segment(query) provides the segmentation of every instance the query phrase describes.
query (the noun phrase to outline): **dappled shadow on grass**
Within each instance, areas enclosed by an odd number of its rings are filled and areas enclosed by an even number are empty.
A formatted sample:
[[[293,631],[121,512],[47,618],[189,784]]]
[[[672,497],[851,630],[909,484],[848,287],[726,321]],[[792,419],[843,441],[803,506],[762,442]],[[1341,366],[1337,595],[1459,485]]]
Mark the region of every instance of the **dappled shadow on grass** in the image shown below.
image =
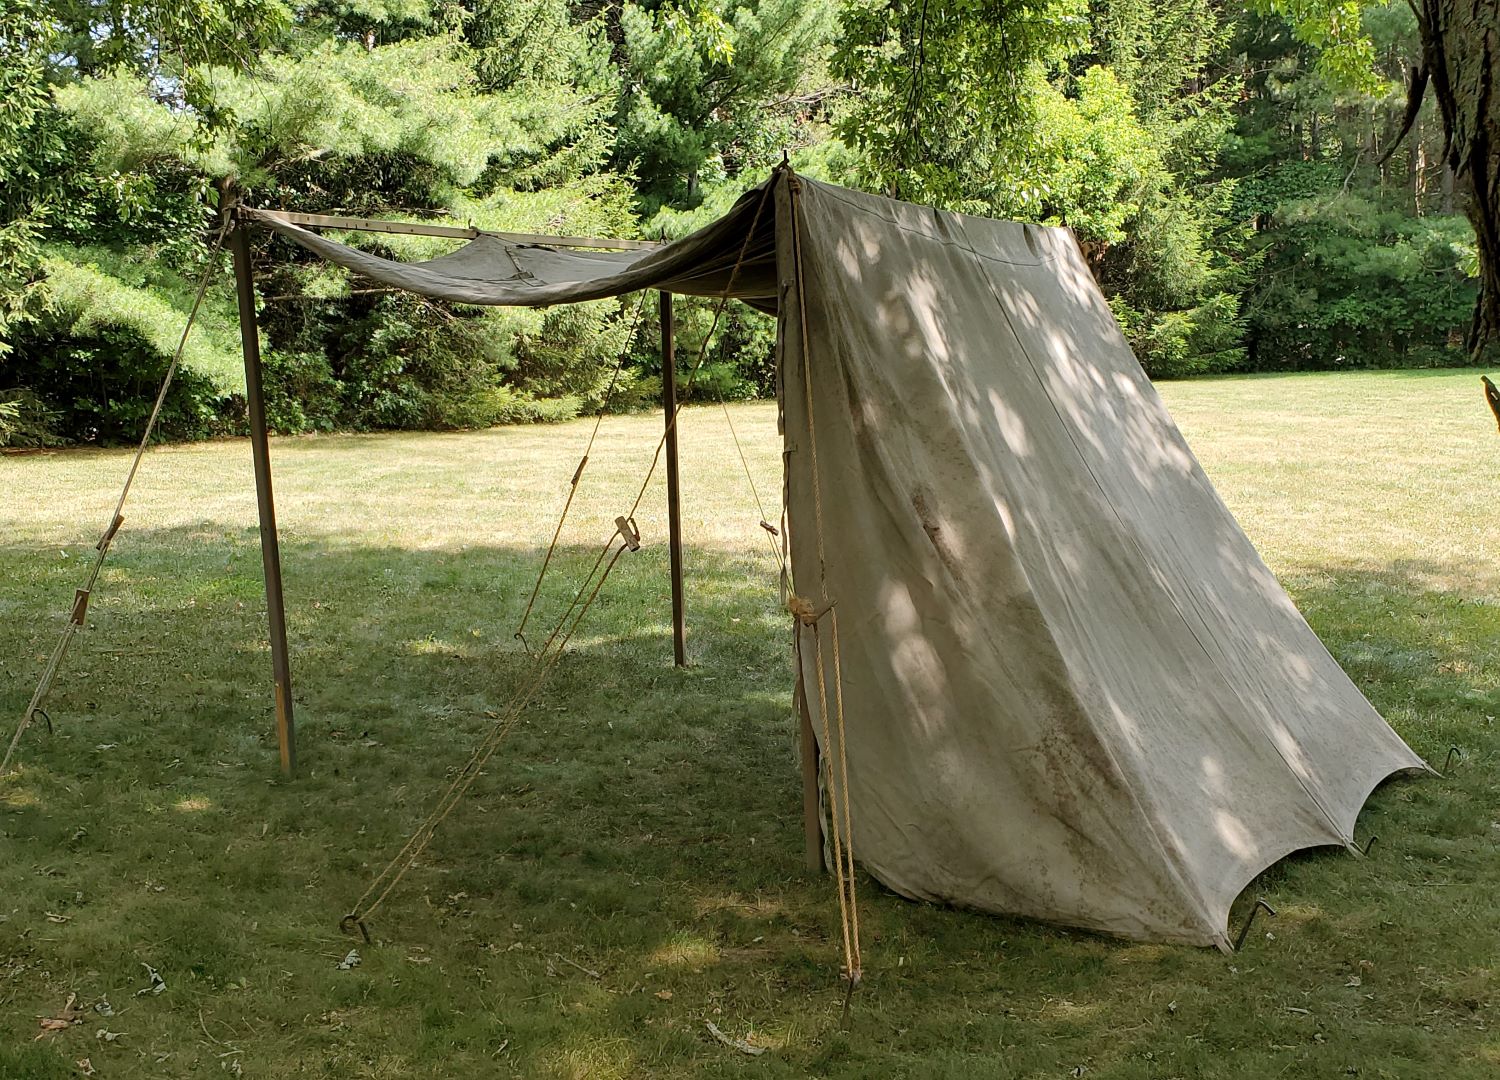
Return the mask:
[[[22,750],[26,772],[5,791],[7,865],[29,865],[24,919],[0,927],[0,942],[55,969],[71,961],[101,971],[99,985],[125,995],[145,961],[201,989],[219,991],[270,965],[315,979],[321,1009],[336,1007],[351,984],[376,995],[375,1010],[426,1009],[426,1042],[465,1044],[475,1035],[447,1030],[458,962],[466,995],[495,982],[519,997],[558,987],[556,952],[602,970],[602,954],[660,967],[658,986],[682,963],[719,968],[715,926],[778,923],[791,945],[806,941],[802,979],[825,979],[825,886],[800,875],[800,806],[790,706],[790,653],[772,577],[763,562],[688,551],[693,669],[672,669],[664,552],[659,545],[624,558],[549,683],[422,862],[374,922],[392,952],[376,951],[359,974],[330,979],[315,951],[313,977],[305,952],[339,948],[335,923],[424,813],[532,665],[512,636],[542,553],[490,547],[440,553],[292,541],[284,549],[302,772],[290,785],[277,778],[269,698],[269,661],[253,531],[202,529],[139,534],[113,563],[50,709],[59,734],[32,733]],[[4,682],[0,711],[17,714],[60,620],[50,617],[72,569],[34,551],[0,551],[26,616],[4,626],[4,655],[27,658]],[[543,638],[593,551],[562,550],[531,626],[532,641]],[[508,1037],[530,1058],[557,1041],[559,1019],[544,1009]],[[40,947],[16,936],[48,911],[69,913]],[[314,1025],[306,1036],[320,1048],[354,1038],[354,1022],[340,1035]],[[484,1053],[500,1042],[498,1003],[484,1026]],[[676,942],[684,926],[714,943]],[[268,1023],[282,1005],[262,1001]]]
[[[373,922],[378,941],[353,972],[334,967],[351,943],[335,922],[418,821],[529,667],[512,634],[542,553],[495,547],[436,552],[293,540],[284,551],[303,774],[289,784],[277,777],[255,532],[208,527],[138,535],[114,562],[52,705],[59,733],[27,737],[24,775],[0,791],[3,865],[11,868],[0,947],[18,995],[0,1014],[5,1044],[20,1046],[68,991],[129,1001],[145,961],[162,970],[173,991],[132,1002],[132,1038],[211,1068],[232,1048],[257,1075],[291,1075],[303,1061],[343,1075],[460,1075],[507,1063],[529,1075],[683,1075],[735,1071],[740,1058],[704,1035],[705,1020],[776,1048],[752,1065],[766,1075],[1053,1075],[1084,1064],[1096,1075],[1213,1075],[1337,1071],[1351,1055],[1418,1067],[1465,1060],[1495,984],[1480,965],[1499,948],[1487,897],[1498,884],[1488,803],[1497,771],[1494,606],[1414,587],[1409,575],[1303,574],[1289,584],[1334,654],[1418,751],[1438,763],[1450,741],[1467,751],[1452,779],[1386,784],[1360,822],[1382,836],[1368,861],[1326,851],[1283,862],[1254,884],[1283,914],[1231,963],[1208,951],[1124,944],[1029,923],[908,903],[863,883],[867,976],[851,1037],[837,1036],[837,923],[830,882],[803,872],[787,631],[767,560],[688,551],[692,669],[671,668],[664,549],[627,556],[555,676],[424,858]],[[19,616],[0,626],[0,654],[8,658],[0,711],[15,716],[58,626],[72,577],[36,550],[0,549],[0,565]],[[538,628],[557,615],[592,551],[569,548],[539,606]]]
[[[1452,568],[1414,560],[1403,560],[1382,570],[1356,569],[1307,570],[1290,573],[1285,581],[1292,596],[1346,671],[1419,753],[1440,766],[1449,745],[1484,740],[1494,715],[1500,714],[1500,598],[1482,590],[1433,589],[1430,582],[1452,580]]]

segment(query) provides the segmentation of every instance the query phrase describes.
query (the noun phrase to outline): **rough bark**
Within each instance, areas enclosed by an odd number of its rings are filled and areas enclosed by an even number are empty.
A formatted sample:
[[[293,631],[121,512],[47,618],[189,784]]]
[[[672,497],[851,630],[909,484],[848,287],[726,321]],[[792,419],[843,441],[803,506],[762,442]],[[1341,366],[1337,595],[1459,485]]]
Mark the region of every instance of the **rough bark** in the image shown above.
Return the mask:
[[[1440,110],[1445,138],[1444,159],[1460,183],[1469,190],[1467,212],[1477,236],[1482,287],[1468,344],[1477,354],[1488,346],[1500,345],[1500,95],[1494,85],[1500,74],[1500,0],[1411,0],[1418,17],[1424,48],[1423,67]]]

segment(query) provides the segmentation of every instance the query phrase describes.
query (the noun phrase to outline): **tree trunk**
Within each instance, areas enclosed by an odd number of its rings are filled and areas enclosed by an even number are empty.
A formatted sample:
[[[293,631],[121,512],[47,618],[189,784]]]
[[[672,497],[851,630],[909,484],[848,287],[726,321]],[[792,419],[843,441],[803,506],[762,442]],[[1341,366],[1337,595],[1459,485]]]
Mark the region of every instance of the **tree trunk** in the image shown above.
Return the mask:
[[[1445,139],[1444,158],[1459,182],[1469,187],[1468,215],[1475,228],[1480,266],[1481,290],[1468,345],[1477,353],[1500,340],[1500,95],[1494,86],[1500,61],[1500,0],[1418,0],[1425,67],[1442,116]]]
[[[1411,209],[1416,216],[1422,216],[1423,174],[1425,165],[1419,122],[1413,129],[1407,162],[1408,166],[1408,185]]]

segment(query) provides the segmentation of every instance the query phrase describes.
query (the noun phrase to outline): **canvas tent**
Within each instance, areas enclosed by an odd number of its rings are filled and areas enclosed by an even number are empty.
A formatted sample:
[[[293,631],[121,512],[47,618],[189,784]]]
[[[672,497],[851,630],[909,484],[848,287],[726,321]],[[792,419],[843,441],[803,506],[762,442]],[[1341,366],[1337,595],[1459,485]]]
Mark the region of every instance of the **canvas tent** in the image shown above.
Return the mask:
[[[1308,627],[1213,489],[1135,359],[1067,231],[944,213],[814,182],[783,168],[710,227],[652,251],[570,252],[484,237],[430,263],[400,264],[348,247],[269,214],[243,213],[324,257],[383,284],[466,304],[551,305],[655,288],[694,295],[732,295],[778,316],[778,379],[793,591],[808,607],[837,613],[840,655],[812,620],[796,622],[804,684],[833,668],[841,674],[843,745],[815,725],[823,754],[845,756],[855,855],[871,875],[901,894],[1146,939],[1226,947],[1229,905],[1255,875],[1294,849],[1352,844],[1356,817],[1373,787],[1396,770],[1425,767],[1358,691]]]

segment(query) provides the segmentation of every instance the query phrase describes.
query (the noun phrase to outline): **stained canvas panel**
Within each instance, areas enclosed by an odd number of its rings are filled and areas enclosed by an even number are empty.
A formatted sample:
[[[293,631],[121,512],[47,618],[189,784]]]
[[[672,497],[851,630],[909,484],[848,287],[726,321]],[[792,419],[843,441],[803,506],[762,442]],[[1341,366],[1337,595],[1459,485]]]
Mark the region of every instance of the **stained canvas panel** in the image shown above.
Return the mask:
[[[1422,765],[1360,694],[1307,626],[1210,485],[1125,342],[1068,232],[946,214],[804,181],[777,208],[783,285],[783,394],[795,589],[814,606],[838,612],[855,852],[875,876],[901,893],[1149,939],[1222,944],[1231,901],[1258,871],[1297,847],[1347,843],[1368,791],[1394,770]],[[831,666],[828,618],[800,644],[809,687],[819,644]]]

